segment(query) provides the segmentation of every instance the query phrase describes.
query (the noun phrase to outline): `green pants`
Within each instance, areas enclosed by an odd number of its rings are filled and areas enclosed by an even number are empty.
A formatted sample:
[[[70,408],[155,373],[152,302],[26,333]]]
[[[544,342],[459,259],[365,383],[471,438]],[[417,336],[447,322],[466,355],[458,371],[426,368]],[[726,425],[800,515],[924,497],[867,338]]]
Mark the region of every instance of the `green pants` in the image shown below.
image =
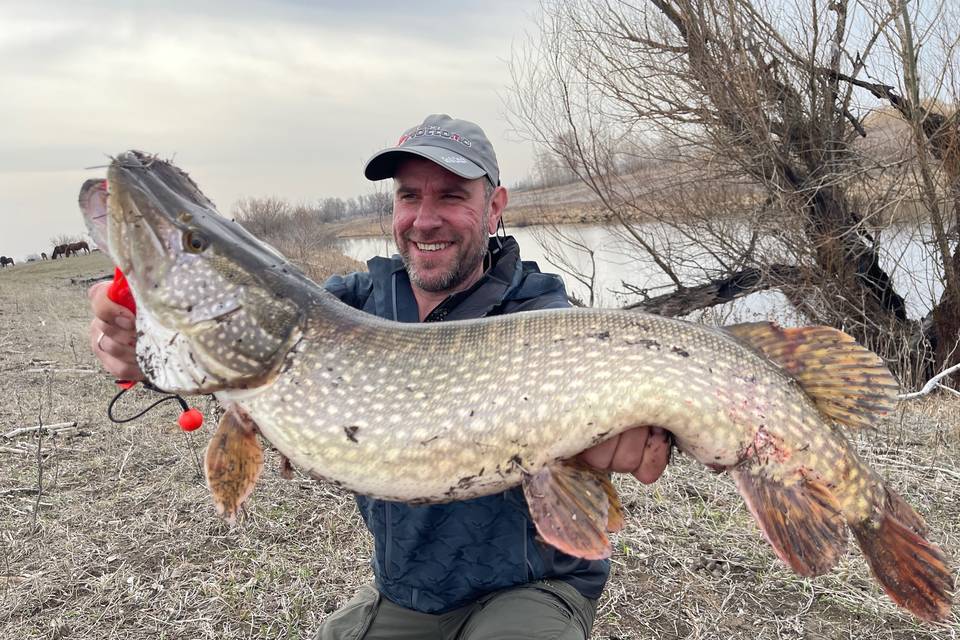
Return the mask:
[[[365,585],[350,602],[324,620],[314,640],[531,640],[535,639],[584,640],[588,637],[594,620],[596,601],[585,598],[571,586],[559,580],[544,580],[489,594],[471,604],[443,614],[427,614],[403,608],[382,597],[373,585]]]

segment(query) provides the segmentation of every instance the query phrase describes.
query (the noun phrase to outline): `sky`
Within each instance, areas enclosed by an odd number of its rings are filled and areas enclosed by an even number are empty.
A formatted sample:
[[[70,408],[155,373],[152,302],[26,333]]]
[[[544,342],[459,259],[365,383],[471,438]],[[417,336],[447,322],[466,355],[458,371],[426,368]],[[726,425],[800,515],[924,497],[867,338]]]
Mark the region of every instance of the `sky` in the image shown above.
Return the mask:
[[[274,196],[304,203],[330,196],[345,198],[371,192],[376,187],[361,176],[365,160],[431,113],[445,113],[480,123],[495,147],[505,185],[528,177],[534,149],[510,128],[504,103],[509,91],[511,51],[535,35],[538,0],[384,1],[239,0],[142,2],[137,0],[0,0],[0,253],[18,259],[50,249],[52,237],[85,233],[76,200],[84,179],[104,176],[109,157],[132,147],[175,160],[227,216],[240,198]]]

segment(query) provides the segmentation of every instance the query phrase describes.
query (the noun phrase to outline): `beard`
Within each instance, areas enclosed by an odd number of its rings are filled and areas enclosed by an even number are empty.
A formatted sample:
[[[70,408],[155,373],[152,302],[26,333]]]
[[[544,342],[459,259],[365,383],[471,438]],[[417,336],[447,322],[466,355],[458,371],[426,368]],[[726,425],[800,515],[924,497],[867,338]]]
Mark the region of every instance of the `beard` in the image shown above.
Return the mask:
[[[481,231],[478,235],[467,238],[467,242],[459,244],[457,248],[457,254],[448,268],[439,273],[428,275],[419,271],[416,264],[410,257],[409,250],[405,248],[401,250],[401,257],[405,268],[412,283],[423,291],[432,292],[441,292],[457,288],[481,266],[488,251],[488,242],[486,236],[482,231],[487,229],[489,206],[483,212],[481,223]]]

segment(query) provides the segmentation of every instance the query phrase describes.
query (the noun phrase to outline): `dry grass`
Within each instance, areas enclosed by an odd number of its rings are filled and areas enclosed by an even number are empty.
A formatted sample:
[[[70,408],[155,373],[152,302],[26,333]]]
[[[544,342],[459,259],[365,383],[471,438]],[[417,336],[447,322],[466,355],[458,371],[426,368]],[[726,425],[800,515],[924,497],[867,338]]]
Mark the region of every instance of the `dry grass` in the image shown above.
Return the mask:
[[[322,617],[346,601],[369,578],[370,543],[350,496],[299,476],[293,482],[280,479],[273,453],[241,526],[231,531],[214,516],[197,462],[213,427],[214,406],[207,398],[194,399],[209,420],[203,430],[187,435],[175,427],[176,408],[163,407],[128,425],[109,424],[104,410],[115,389],[87,351],[85,333],[88,317],[83,280],[109,271],[105,257],[96,255],[21,266],[0,273],[0,453],[0,639],[65,638],[308,638]],[[766,547],[730,482],[679,456],[662,480],[650,487],[618,478],[627,513],[627,528],[617,536],[613,578],[601,604],[594,638],[826,638],[960,638],[960,625],[924,627],[894,608],[873,582],[858,552],[853,549],[832,574],[812,581],[795,578]],[[926,517],[936,538],[954,558],[960,558],[960,401],[934,398],[912,401],[875,433],[855,436],[866,459]],[[64,437],[32,434],[3,439],[3,432],[40,423],[76,421],[80,430]],[[117,411],[126,414],[145,405],[151,395],[136,390]]]

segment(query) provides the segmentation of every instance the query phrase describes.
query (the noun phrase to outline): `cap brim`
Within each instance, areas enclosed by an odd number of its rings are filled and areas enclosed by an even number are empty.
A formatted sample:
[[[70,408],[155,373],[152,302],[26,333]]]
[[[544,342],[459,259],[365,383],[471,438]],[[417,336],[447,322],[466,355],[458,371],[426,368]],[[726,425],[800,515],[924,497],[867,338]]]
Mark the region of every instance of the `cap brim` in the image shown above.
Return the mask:
[[[422,157],[432,161],[447,170],[463,178],[474,179],[486,176],[486,170],[459,154],[445,148],[420,145],[404,148],[390,148],[377,153],[368,160],[364,169],[364,174],[367,179],[374,181],[393,177],[399,162],[411,155]]]

